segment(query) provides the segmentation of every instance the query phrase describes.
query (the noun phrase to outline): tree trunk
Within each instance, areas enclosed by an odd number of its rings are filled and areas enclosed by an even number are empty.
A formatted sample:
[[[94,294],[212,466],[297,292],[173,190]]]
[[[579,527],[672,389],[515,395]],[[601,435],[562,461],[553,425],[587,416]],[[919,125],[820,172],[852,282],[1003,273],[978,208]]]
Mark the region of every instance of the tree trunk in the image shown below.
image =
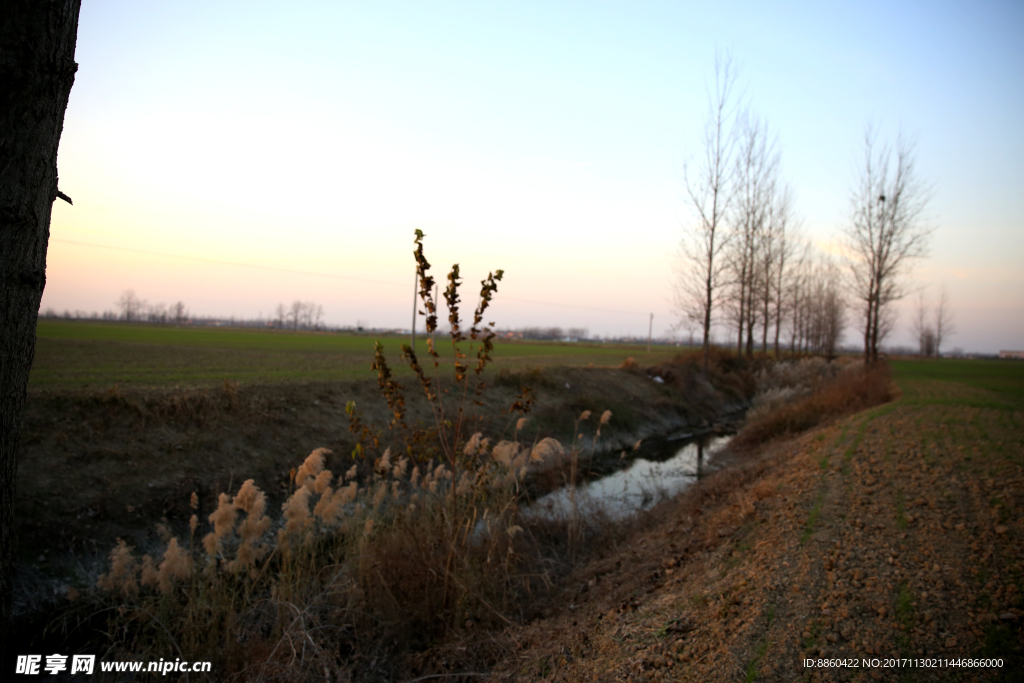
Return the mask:
[[[0,620],[3,667],[9,664],[6,648],[11,601],[14,536],[13,523],[20,428],[28,378],[34,355],[38,309],[45,282],[46,257],[52,204],[58,193],[56,159],[65,111],[77,66],[74,60],[80,4],[80,0],[8,0],[0,17],[0,275],[3,284],[0,293],[0,440]]]
[[[708,258],[708,274],[706,282],[706,300],[707,304],[704,311],[703,330],[703,366],[705,377],[708,373],[709,367],[710,346],[711,304],[713,300],[712,281],[712,259]]]
[[[780,338],[782,315],[782,299],[781,288],[778,294],[779,298],[776,310],[774,336],[774,355],[777,360],[780,353]]]
[[[746,354],[747,358],[753,358],[753,352],[754,328],[756,324],[756,318],[755,305],[756,301],[754,289],[753,275],[748,286],[748,298],[746,306],[747,312],[746,331],[747,335],[746,346]]]
[[[871,331],[873,324],[873,319],[872,315],[873,309],[873,299],[869,296],[867,303],[864,337],[864,362],[865,366],[870,365],[871,361],[870,347]]]
[[[878,363],[878,352],[879,336],[881,317],[881,307],[880,295],[876,294],[874,305],[874,310],[871,345],[871,364],[874,365]]]
[[[762,352],[766,357],[768,353],[768,331],[771,319],[770,313],[771,293],[771,275],[767,266],[765,271],[763,295],[764,295],[763,303],[762,348]],[[771,257],[770,251],[767,257],[770,263]]]
[[[746,298],[745,281],[746,276],[745,271],[741,271],[740,284],[738,325],[737,350],[737,356],[742,358],[743,348],[743,336],[745,320],[745,302]]]

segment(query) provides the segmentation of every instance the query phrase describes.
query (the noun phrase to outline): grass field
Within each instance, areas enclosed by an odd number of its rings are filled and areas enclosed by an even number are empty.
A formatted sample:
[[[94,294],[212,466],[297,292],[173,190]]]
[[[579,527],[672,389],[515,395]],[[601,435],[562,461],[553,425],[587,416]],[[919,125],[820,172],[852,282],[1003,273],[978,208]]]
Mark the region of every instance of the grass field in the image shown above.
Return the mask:
[[[936,360],[907,360],[890,362],[894,377],[904,392],[905,399],[911,402],[968,403],[982,407],[1010,407],[1018,409],[1024,408],[1024,362],[1009,360],[955,359]]]
[[[376,337],[366,334],[300,332],[230,328],[202,328],[138,325],[119,323],[40,320],[36,352],[29,388],[59,390],[104,389],[114,385],[144,387],[211,386],[225,382],[270,383],[347,380],[374,377],[371,367],[375,339],[381,341],[391,367],[400,374],[408,371],[400,361],[400,344],[408,342],[408,337]],[[651,364],[670,359],[681,349],[674,347],[655,347],[649,355],[643,345],[524,342],[496,342],[493,357],[496,368],[529,366],[576,365],[616,366],[631,355],[641,362]],[[438,350],[448,359],[453,351],[447,337],[437,336]],[[426,352],[425,340],[417,338],[417,352],[423,362]],[[474,363],[475,350],[464,344],[463,349]]]

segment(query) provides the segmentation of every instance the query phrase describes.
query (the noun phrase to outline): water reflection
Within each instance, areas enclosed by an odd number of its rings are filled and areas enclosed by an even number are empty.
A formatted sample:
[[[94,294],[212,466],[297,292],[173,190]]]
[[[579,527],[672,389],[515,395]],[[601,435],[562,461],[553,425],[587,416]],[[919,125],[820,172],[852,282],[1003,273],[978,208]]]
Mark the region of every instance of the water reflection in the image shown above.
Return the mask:
[[[705,472],[707,459],[726,444],[731,436],[717,437],[711,436],[697,439],[681,447],[668,459],[656,462],[642,458],[633,459],[629,467],[580,486],[573,492],[564,487],[538,499],[529,507],[528,512],[556,518],[565,517],[576,505],[584,512],[600,510],[613,518],[621,518],[640,510],[649,509],[662,500],[673,497],[703,476]]]

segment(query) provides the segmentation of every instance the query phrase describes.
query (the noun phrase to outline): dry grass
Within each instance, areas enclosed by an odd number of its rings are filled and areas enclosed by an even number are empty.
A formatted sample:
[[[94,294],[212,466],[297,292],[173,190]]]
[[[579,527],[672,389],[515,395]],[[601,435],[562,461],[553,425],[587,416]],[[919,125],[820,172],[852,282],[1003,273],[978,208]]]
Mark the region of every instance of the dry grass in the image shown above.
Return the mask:
[[[552,583],[561,563],[585,539],[578,525],[528,521],[518,514],[526,477],[538,469],[577,462],[581,446],[564,447],[556,440],[520,441],[525,419],[518,420],[512,438],[493,442],[471,428],[479,422],[469,409],[478,404],[482,382],[473,383],[463,352],[455,348],[455,384],[440,384],[438,353],[430,343],[423,365],[409,346],[402,349],[433,411],[434,424],[409,423],[403,388],[396,380],[378,343],[374,363],[391,419],[384,428],[366,422],[351,401],[346,407],[350,430],[357,439],[352,466],[339,475],[325,466],[331,451],[316,448],[291,475],[290,490],[278,517],[267,516],[267,497],[250,478],[233,494],[221,493],[202,535],[198,516],[192,516],[188,541],[170,537],[159,560],[150,555],[137,556],[124,540],[110,553],[110,567],[84,605],[109,615],[104,644],[127,659],[186,652],[189,659],[212,661],[219,676],[248,680],[375,680],[448,670],[452,662],[440,665],[415,657],[467,632],[496,632],[518,620]],[[475,342],[477,376],[488,362],[493,332],[479,325],[501,271],[482,282],[481,299],[467,337]],[[458,266],[454,266],[445,295],[451,315],[453,345],[467,340],[458,325]],[[427,334],[436,322],[433,283],[419,247],[422,305],[429,312]],[[526,390],[511,408],[525,415],[532,402]],[[612,415],[607,410],[598,417],[594,442]],[[486,649],[465,655],[475,662]],[[587,409],[575,425],[591,418]]]
[[[110,554],[110,570],[99,579],[97,592],[78,609],[106,610],[109,641],[102,644],[127,657],[161,656],[172,650],[214,662],[219,675],[236,675],[240,680],[304,679],[368,679],[360,663],[376,659],[381,677],[416,673],[410,654],[427,651],[455,635],[476,631],[497,632],[521,619],[553,583],[560,559],[574,553],[585,539],[568,523],[521,519],[518,513],[523,478],[549,460],[574,456],[552,438],[532,445],[503,440],[492,446],[477,433],[466,442],[463,453],[478,458],[474,469],[433,462],[415,464],[406,455],[393,459],[389,449],[371,462],[371,475],[362,478],[356,465],[339,477],[324,467],[325,450],[314,450],[294,475],[294,488],[276,521],[266,515],[266,496],[250,479],[234,495],[222,494],[203,535],[194,516],[189,539],[170,538],[161,558],[137,554],[122,540]]]
[[[213,660],[218,677],[240,680],[393,680],[461,670],[484,670],[507,656],[512,645],[497,634],[536,615],[588,548],[601,547],[627,527],[598,524],[580,515],[561,522],[519,515],[526,479],[551,468],[567,469],[572,482],[579,453],[608,425],[612,415],[585,410],[577,416],[571,448],[552,440],[522,440],[531,420],[519,419],[509,440],[490,441],[478,433],[462,434],[473,421],[449,409],[450,425],[440,421],[433,432],[371,429],[352,410],[352,428],[360,431],[359,458],[349,467],[328,469],[329,451],[317,448],[292,475],[290,492],[278,515],[269,514],[266,495],[250,480],[220,498],[204,521],[193,515],[187,539],[168,538],[161,552],[139,556],[123,541],[112,551],[110,569],[100,580],[100,591],[77,602],[79,611],[100,612],[107,621],[102,646],[129,659],[180,651],[188,658]],[[824,406],[850,408],[851,397],[870,393],[867,378],[847,370],[808,399],[819,401],[804,411],[821,415]],[[667,386],[684,386],[694,381],[685,366],[651,368],[665,374]],[[736,523],[749,516],[766,490],[735,498]],[[736,473],[719,477],[724,486],[704,486],[699,496],[728,496]],[[586,421],[596,428],[592,440],[575,438]],[[775,434],[794,429],[790,420]]]
[[[193,513],[186,539],[167,536],[160,554],[138,554],[123,540],[110,553],[110,568],[77,609],[107,617],[103,643],[113,659],[160,658],[173,651],[190,660],[212,660],[217,677],[247,681],[290,680],[392,680],[488,666],[507,654],[498,633],[532,614],[586,546],[597,547],[622,529],[602,528],[578,511],[563,522],[520,515],[526,479],[546,469],[566,472],[569,487],[576,484],[581,453],[595,452],[602,428],[610,430],[611,412],[578,405],[569,448],[552,438],[527,438],[525,416],[535,401],[523,381],[545,379],[537,369],[499,374],[496,383],[522,388],[510,410],[522,415],[502,438],[487,439],[478,430],[474,407],[483,405],[481,373],[491,358],[493,331],[480,323],[502,271],[484,279],[471,329],[463,331],[458,322],[459,269],[453,266],[444,295],[450,315],[453,360],[443,383],[432,335],[422,358],[405,345],[402,354],[430,407],[433,421],[413,420],[403,390],[378,344],[373,362],[389,419],[385,428],[370,424],[350,401],[345,409],[356,442],[351,467],[328,468],[330,450],[316,448],[292,474],[280,515],[268,514],[268,496],[250,478],[232,493],[220,493],[215,509],[202,520]],[[757,440],[810,426],[809,418],[869,405],[883,380],[870,373],[843,373],[810,397],[752,423]],[[756,365],[715,348],[710,378],[698,374],[695,354],[644,371],[662,385],[718,401],[716,390],[743,399],[755,393]],[[154,411],[184,419],[200,419],[205,411],[259,410],[239,403],[235,386],[225,383],[224,390]],[[438,307],[419,235],[417,239],[422,307],[427,314],[427,336],[434,332]],[[741,519],[750,515],[765,490],[734,500]],[[725,490],[705,486],[706,495],[725,495]],[[634,361],[623,369],[644,373]],[[583,439],[583,422],[591,439]]]
[[[707,379],[715,389],[727,396],[738,399],[746,399],[754,395],[757,387],[755,373],[759,366],[772,362],[761,356],[749,359],[737,356],[731,350],[713,345],[709,350],[709,359]],[[676,355],[670,365],[691,376],[702,374],[704,358],[702,349],[694,349]]]
[[[745,426],[733,440],[735,447],[753,446],[780,436],[797,434],[839,416],[852,413],[892,400],[895,390],[886,365],[882,364],[866,369],[861,364],[850,364],[841,370],[830,380],[818,382],[810,395],[788,402],[769,403],[770,409],[752,411]],[[783,388],[776,387],[768,391],[786,393]]]

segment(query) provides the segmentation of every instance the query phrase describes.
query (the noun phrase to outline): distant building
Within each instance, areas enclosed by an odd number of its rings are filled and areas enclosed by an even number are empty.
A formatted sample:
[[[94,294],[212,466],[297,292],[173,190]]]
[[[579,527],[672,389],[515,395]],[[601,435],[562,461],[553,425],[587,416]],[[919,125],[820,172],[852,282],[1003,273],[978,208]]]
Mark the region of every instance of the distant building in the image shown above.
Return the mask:
[[[1018,350],[1001,350],[999,353],[999,357],[1002,359],[1019,359],[1024,360],[1024,351]]]

